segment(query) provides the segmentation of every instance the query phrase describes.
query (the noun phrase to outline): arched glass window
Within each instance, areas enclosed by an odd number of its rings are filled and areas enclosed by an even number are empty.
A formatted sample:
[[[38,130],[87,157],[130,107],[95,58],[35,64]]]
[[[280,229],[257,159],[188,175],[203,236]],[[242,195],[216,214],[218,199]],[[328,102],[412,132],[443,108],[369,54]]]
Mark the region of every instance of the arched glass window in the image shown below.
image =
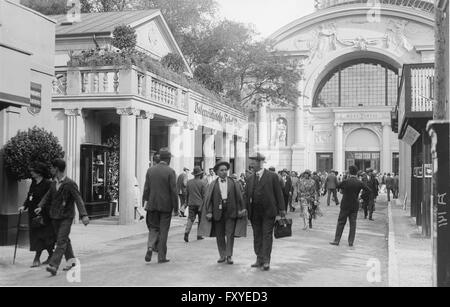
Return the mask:
[[[324,78],[319,86],[315,96],[313,106],[316,107],[342,107],[365,106],[391,106],[396,105],[398,89],[398,70],[390,65],[373,60],[360,60],[344,63],[333,70]]]

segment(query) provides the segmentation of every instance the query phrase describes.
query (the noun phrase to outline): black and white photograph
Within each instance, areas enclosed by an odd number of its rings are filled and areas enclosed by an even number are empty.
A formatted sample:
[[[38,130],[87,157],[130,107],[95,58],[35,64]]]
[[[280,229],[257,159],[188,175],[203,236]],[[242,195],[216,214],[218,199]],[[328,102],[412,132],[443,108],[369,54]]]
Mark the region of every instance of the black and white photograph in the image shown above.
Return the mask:
[[[450,287],[450,236],[448,203],[450,194],[449,21],[449,0],[0,0],[0,288],[35,287],[134,287],[167,288],[174,303],[275,303],[275,288],[343,287],[347,288]]]

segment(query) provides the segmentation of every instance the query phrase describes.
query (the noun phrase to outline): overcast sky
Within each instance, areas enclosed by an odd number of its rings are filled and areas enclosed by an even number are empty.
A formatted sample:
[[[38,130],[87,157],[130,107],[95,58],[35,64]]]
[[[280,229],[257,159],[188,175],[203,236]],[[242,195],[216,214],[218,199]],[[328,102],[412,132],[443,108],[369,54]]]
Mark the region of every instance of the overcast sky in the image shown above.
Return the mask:
[[[254,24],[256,29],[263,37],[267,37],[282,27],[293,21],[310,13],[314,12],[314,0],[217,0],[220,5],[219,12],[222,17],[236,21]]]

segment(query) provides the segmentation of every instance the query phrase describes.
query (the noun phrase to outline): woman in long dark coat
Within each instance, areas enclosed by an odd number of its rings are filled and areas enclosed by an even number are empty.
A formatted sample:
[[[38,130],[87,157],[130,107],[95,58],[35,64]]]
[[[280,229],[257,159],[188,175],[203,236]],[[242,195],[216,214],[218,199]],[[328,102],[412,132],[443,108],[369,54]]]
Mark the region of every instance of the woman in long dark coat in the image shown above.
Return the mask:
[[[30,251],[36,252],[32,267],[38,267],[41,265],[40,260],[41,255],[44,250],[47,250],[49,257],[43,264],[48,264],[48,261],[53,253],[56,237],[50,219],[48,212],[44,210],[40,213],[43,218],[44,225],[37,225],[32,221],[37,217],[35,210],[42,199],[49,190],[50,188],[51,182],[48,178],[49,176],[49,172],[45,164],[39,163],[35,163],[29,168],[32,176],[32,182],[26,199],[23,206],[20,210],[23,211],[27,210],[29,218],[29,227]]]

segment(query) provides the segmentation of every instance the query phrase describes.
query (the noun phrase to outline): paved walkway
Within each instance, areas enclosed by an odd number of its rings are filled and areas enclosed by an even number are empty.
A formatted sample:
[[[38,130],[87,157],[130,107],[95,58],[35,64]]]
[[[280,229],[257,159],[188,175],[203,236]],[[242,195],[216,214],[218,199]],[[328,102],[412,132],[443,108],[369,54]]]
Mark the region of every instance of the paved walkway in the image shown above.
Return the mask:
[[[432,287],[432,247],[431,239],[423,237],[416,224],[413,219],[409,216],[409,212],[403,210],[402,205],[392,202],[388,211],[390,228],[389,241],[389,286],[394,287]]]
[[[335,206],[330,207],[322,206],[325,216],[315,221],[314,229],[306,232],[302,230],[303,223],[297,214],[290,214],[294,220],[293,237],[287,239],[275,240],[271,271],[265,272],[249,268],[255,260],[252,242],[252,233],[249,227],[249,237],[236,240],[234,257],[235,265],[218,265],[216,261],[218,257],[214,238],[185,244],[183,240],[184,220],[176,218],[173,223],[169,238],[169,264],[160,265],[155,263],[146,264],[144,260],[147,232],[144,223],[129,226],[91,225],[86,228],[80,225],[74,225],[72,238],[75,251],[81,262],[81,284],[68,284],[65,273],[60,273],[55,277],[49,277],[44,268],[30,269],[29,265],[34,255],[21,248],[16,265],[11,265],[13,249],[0,247],[0,285],[13,286],[78,286],[187,286],[191,287],[200,286],[236,287],[251,286],[261,287],[268,286],[351,286],[388,286],[387,209],[386,203],[379,203],[375,215],[375,223],[359,218],[357,237],[354,248],[349,248],[344,237],[340,247],[328,245],[334,235],[339,208]],[[379,262],[381,282],[369,283],[367,276],[370,269],[367,264],[371,264]],[[343,235],[348,236],[348,228]],[[191,238],[195,237],[194,228]]]

